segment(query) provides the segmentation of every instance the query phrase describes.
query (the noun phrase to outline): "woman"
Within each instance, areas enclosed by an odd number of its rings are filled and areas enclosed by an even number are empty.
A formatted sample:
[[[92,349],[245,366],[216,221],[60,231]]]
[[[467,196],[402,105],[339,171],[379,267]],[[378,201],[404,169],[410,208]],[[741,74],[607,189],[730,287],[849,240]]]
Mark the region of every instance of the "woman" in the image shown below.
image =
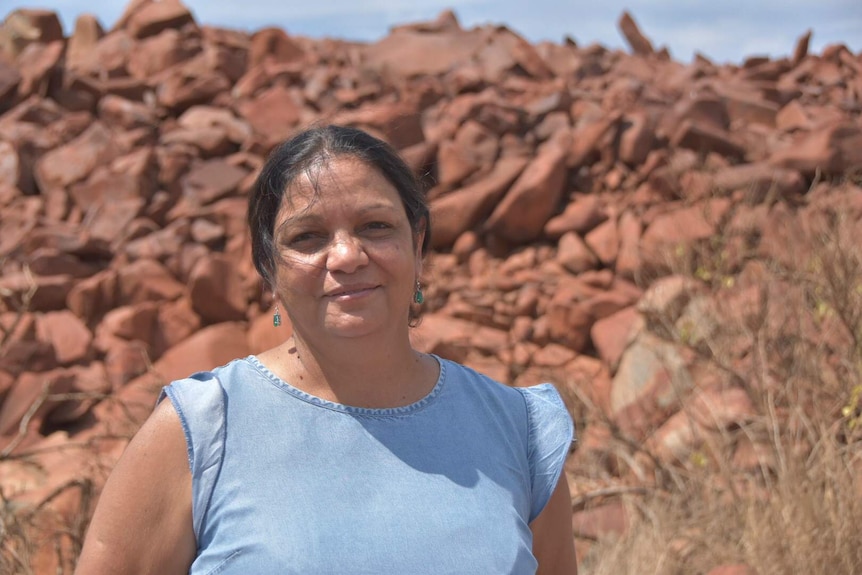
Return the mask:
[[[537,573],[569,575],[576,572],[568,485],[562,467],[573,436],[571,420],[554,388],[548,384],[526,389],[508,388],[455,363],[413,350],[408,336],[413,304],[422,304],[420,276],[430,234],[428,206],[410,169],[388,145],[359,130],[330,126],[305,131],[276,149],[263,168],[250,197],[249,216],[254,264],[276,296],[274,324],[280,324],[282,310],[292,322],[293,336],[274,349],[171,384],[164,390],[160,404],[126,449],[102,492],[78,565],[77,574],[350,573]]]

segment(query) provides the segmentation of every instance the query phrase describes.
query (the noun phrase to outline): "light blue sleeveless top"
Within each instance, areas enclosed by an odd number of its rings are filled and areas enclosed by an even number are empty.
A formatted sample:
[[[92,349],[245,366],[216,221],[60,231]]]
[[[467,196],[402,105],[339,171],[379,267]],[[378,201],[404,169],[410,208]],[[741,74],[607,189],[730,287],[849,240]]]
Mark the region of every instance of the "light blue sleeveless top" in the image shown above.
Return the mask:
[[[436,357],[441,367],[439,379],[430,394],[412,405],[388,409],[357,408],[323,400],[293,388],[251,356],[173,383],[163,390],[178,412],[186,437],[193,482],[193,525],[199,548],[190,572],[195,575],[230,574],[534,574],[536,567],[529,524],[543,510],[561,473],[574,433],[571,418],[554,387],[550,383],[523,389],[505,386],[458,364]]]

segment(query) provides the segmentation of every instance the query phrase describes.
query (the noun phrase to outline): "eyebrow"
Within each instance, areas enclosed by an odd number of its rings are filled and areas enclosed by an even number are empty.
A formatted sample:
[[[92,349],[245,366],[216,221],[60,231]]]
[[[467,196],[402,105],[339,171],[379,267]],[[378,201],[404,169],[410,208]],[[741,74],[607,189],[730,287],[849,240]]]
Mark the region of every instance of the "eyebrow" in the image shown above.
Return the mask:
[[[303,210],[301,213],[287,217],[279,227],[283,226],[292,225],[303,223],[314,223],[318,222],[322,219],[320,215]],[[383,202],[379,202],[360,208],[357,213],[362,216],[370,212],[375,212],[381,210],[398,213],[398,206]]]

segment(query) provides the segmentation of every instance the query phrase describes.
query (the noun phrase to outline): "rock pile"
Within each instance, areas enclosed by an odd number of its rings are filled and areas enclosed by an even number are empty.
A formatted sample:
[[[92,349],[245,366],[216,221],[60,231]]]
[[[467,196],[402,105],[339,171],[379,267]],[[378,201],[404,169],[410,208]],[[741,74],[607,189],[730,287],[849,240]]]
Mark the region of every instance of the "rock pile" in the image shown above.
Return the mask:
[[[574,405],[591,401],[636,440],[652,442],[662,458],[684,461],[704,435],[729,427],[752,414],[751,400],[741,387],[699,367],[684,348],[655,335],[657,325],[688,325],[691,339],[706,341],[717,318],[750,321],[764,289],[794,306],[789,290],[763,284],[763,270],[746,264],[755,255],[782,261],[798,259],[793,233],[824,205],[862,216],[858,171],[862,164],[862,58],[840,44],[811,55],[804,35],[789,59],[750,58],[740,65],[718,65],[701,56],[686,65],[655,49],[627,14],[619,22],[633,53],[567,42],[531,44],[506,27],[463,28],[449,11],[434,21],[400,26],[374,44],[297,37],[275,27],[247,33],[201,25],[178,0],[132,0],[120,20],[107,32],[93,16],[81,15],[65,38],[55,12],[17,9],[0,26],[0,444],[3,494],[24,506],[46,501],[59,516],[79,514],[166,381],[273,346],[290,332],[271,326],[270,297],[251,266],[244,222],[246,193],[272,145],[312,122],[334,122],[365,128],[394,144],[429,185],[434,232],[423,321],[414,336],[423,349],[459,360],[513,386],[555,380]],[[573,465],[601,449],[602,427],[587,428]],[[697,256],[721,235],[721,262],[710,268]],[[60,563],[53,544],[33,564]],[[677,273],[686,266],[699,267],[701,283]],[[707,288],[723,278],[730,284],[718,299]],[[749,454],[751,445],[740,447],[739,465],[757,465]],[[575,516],[575,524],[585,535],[597,523]],[[76,543],[57,534],[68,559]],[[691,410],[702,415],[691,427]]]

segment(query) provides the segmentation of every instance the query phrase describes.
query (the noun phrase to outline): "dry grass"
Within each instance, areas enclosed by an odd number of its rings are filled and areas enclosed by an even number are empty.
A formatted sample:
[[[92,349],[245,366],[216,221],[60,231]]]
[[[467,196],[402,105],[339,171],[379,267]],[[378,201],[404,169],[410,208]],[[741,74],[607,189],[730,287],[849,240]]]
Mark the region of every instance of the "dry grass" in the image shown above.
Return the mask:
[[[625,535],[582,544],[589,549],[581,563],[581,575],[664,575],[705,574],[718,565],[746,564],[760,574],[852,575],[862,573],[862,311],[862,246],[856,222],[826,210],[808,215],[807,226],[793,230],[798,243],[787,246],[792,256],[778,261],[749,252],[734,269],[722,255],[728,236],[709,243],[677,269],[703,281],[714,298],[737,287],[736,283],[753,264],[762,275],[757,308],[736,323],[729,312],[718,325],[695,336],[678,321],[668,321],[654,331],[692,352],[699,365],[744,388],[751,399],[757,414],[706,439],[687,461],[664,463],[642,442],[633,442],[616,430],[608,449],[620,461],[646,460],[656,465],[647,491],[621,496],[633,522]],[[733,461],[734,448],[743,442],[760,446],[759,465],[740,469]],[[608,480],[606,469],[577,469],[584,481]],[[625,468],[616,479],[624,483],[632,479]]]

